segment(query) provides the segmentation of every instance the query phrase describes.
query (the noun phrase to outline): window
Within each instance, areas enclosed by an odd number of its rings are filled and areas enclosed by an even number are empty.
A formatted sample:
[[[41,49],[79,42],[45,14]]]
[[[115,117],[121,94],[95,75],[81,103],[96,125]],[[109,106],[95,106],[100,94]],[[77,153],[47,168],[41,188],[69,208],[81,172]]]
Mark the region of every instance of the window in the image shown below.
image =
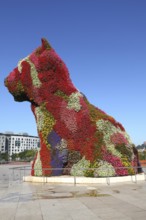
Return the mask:
[[[20,146],[20,139],[15,141],[15,146],[21,147]]]

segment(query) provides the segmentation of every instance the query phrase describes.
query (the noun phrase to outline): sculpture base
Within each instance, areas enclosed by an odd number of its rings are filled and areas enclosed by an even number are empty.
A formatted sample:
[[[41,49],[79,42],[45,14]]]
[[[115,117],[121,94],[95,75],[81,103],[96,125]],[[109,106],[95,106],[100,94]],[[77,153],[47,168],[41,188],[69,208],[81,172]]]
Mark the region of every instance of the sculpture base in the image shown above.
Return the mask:
[[[146,174],[144,173],[140,173],[142,174],[138,174],[130,176],[111,177],[94,178],[90,177],[84,177],[64,176],[60,176],[44,177],[28,176],[24,176],[23,179],[24,182],[44,183],[56,183],[73,184],[106,184],[115,183],[130,182],[145,181],[146,181]]]

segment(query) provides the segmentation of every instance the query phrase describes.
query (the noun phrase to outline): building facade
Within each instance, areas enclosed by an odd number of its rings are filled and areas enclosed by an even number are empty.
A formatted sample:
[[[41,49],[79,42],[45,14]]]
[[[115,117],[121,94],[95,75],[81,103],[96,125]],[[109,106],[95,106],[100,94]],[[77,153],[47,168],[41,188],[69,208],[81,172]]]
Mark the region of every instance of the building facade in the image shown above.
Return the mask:
[[[22,152],[26,150],[37,149],[40,147],[40,142],[39,137],[35,136],[31,136],[26,133],[19,134],[7,133],[0,133],[0,152],[3,153],[8,152],[9,156],[13,156],[11,155],[16,154]]]
[[[0,153],[4,153],[8,151],[6,144],[6,135],[1,133],[0,134]]]

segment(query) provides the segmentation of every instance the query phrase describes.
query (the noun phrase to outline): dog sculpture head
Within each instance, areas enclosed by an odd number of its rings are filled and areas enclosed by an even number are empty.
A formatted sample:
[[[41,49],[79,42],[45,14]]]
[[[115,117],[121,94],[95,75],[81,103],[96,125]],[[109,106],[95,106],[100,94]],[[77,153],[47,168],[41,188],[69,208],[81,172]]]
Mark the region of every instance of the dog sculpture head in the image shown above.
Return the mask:
[[[58,90],[62,90],[69,95],[76,90],[73,85],[69,77],[68,69],[64,63],[47,41],[48,40],[42,39],[42,45],[38,48],[32,53],[28,56],[18,62],[18,66],[13,70],[5,80],[5,85],[8,89],[10,93],[14,96],[15,101],[28,101],[37,105],[38,105],[45,101],[49,102],[49,94],[53,94]],[[64,88],[61,86],[64,85]]]

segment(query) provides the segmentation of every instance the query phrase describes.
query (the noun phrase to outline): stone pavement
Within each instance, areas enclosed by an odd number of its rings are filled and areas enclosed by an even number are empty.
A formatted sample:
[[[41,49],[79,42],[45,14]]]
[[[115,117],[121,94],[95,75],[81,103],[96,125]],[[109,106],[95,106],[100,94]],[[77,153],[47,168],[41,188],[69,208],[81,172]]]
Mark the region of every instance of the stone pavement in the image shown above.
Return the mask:
[[[110,185],[104,184],[88,184],[84,185],[78,184],[74,187],[73,184],[60,184],[38,183],[32,183],[16,181],[8,185],[7,176],[4,175],[5,181],[1,181],[0,188],[0,220],[51,220],[49,219],[58,220],[126,220],[146,220],[146,181],[139,181],[136,183],[131,182],[125,183],[120,183],[116,184],[114,183]],[[0,171],[1,173],[1,166]]]
[[[22,183],[15,183],[14,185],[7,187],[0,187],[0,220],[46,220],[50,219],[57,220],[111,220],[146,220],[146,182],[142,181],[138,183],[126,183],[122,184],[102,185],[101,184],[92,186],[86,185],[76,185],[78,186],[60,184],[52,185],[54,184]]]

